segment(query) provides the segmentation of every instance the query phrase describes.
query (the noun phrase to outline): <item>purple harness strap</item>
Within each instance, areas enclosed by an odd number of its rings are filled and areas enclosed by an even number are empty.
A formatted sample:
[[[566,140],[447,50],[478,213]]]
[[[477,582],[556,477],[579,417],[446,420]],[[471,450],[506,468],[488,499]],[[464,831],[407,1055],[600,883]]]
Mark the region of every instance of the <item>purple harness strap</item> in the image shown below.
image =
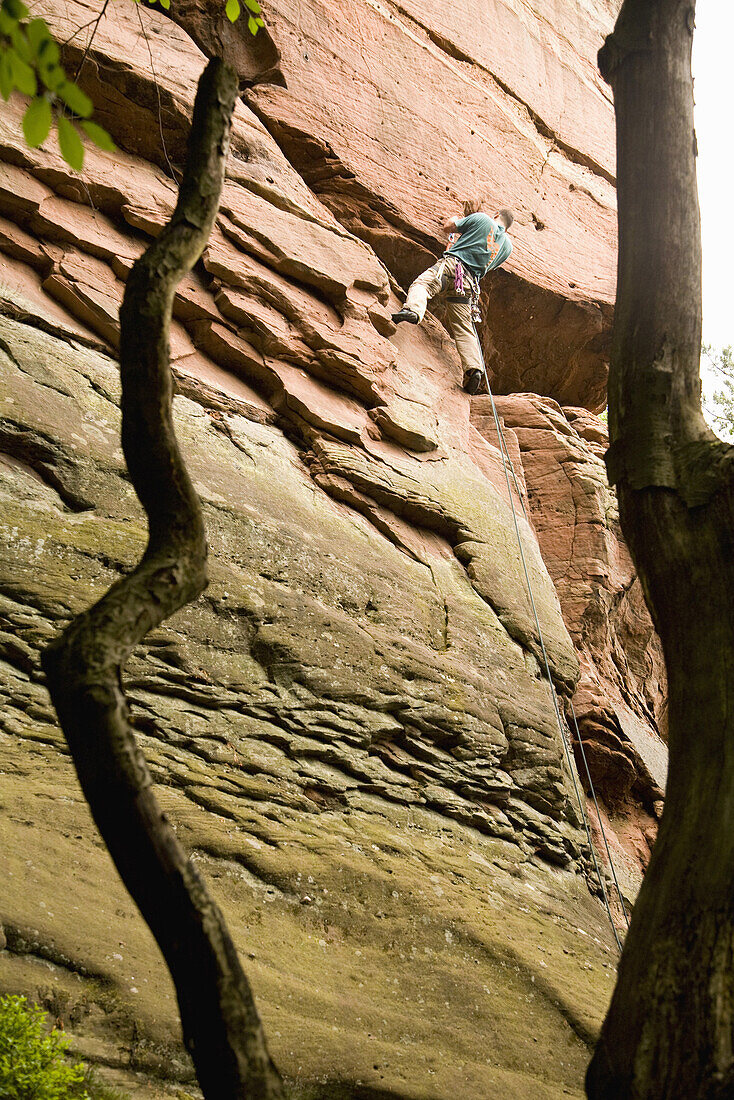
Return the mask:
[[[450,257],[454,262],[454,295],[468,298],[473,319],[477,321],[481,320],[479,305],[480,290],[479,280],[474,277],[464,267],[461,261],[456,256]]]

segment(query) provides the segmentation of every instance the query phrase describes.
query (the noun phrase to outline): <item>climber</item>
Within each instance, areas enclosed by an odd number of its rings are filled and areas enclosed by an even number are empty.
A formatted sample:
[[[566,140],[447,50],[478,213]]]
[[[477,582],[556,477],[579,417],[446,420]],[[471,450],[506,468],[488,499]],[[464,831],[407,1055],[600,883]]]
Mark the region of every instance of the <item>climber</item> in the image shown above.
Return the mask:
[[[467,200],[464,204],[464,217],[452,216],[442,226],[443,232],[448,235],[450,244],[439,261],[423,273],[411,284],[404,304],[400,311],[391,316],[395,325],[405,321],[416,325],[423,319],[429,299],[445,292],[448,312],[448,323],[464,369],[463,389],[470,394],[478,393],[484,375],[483,364],[474,322],[479,319],[479,282],[488,272],[500,266],[511,255],[512,243],[507,233],[515,218],[508,208],[501,208],[492,218],[481,211],[482,200]]]

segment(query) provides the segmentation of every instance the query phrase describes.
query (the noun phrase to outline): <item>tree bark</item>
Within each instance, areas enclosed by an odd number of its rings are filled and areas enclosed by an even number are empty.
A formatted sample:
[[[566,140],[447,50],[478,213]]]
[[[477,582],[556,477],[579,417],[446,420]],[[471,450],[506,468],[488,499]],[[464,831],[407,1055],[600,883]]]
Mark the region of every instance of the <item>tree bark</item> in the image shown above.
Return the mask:
[[[207,1100],[279,1100],[284,1095],[280,1076],[270,1060],[252,994],[221,914],[158,805],[144,757],[133,736],[120,676],[130,652],[148,631],[201,593],[206,585],[206,541],[201,508],[178,449],[171,417],[172,383],[169,365],[169,332],[173,298],[179,281],[198,259],[208,239],[218,208],[238,82],[235,73],[216,58],[208,64],[199,82],[183,180],[173,218],[130,272],[121,311],[122,444],[131,478],[149,519],[149,542],[135,571],[116,583],[96,605],[75,619],[42,656],[49,690],[72,755],[85,797],[119,872],[161,948],[176,987],[185,1041]]]
[[[610,449],[606,460],[611,482],[617,484],[621,522],[664,648],[670,689],[669,772],[665,808],[655,848],[633,913],[612,1002],[586,1079],[589,1100],[722,1100],[734,1096],[734,609],[734,449],[717,440],[704,423],[700,409],[701,263],[690,60],[695,10],[694,0],[625,0],[614,32],[599,54],[601,72],[613,87],[617,123],[619,226],[618,286],[609,387]]]

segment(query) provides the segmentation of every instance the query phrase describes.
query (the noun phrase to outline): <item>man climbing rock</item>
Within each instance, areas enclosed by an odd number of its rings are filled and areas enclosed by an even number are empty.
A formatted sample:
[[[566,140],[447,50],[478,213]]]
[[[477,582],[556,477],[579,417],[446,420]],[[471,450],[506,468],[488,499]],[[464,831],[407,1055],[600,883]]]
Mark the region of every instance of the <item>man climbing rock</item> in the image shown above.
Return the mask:
[[[500,266],[511,255],[512,243],[507,233],[514,219],[512,212],[503,207],[493,217],[481,212],[481,201],[471,200],[464,203],[464,217],[450,217],[442,227],[451,243],[439,261],[419,276],[411,285],[404,305],[400,311],[391,316],[394,323],[406,322],[417,324],[423,319],[429,300],[441,293],[445,294],[449,326],[464,368],[463,389],[470,394],[476,394],[481,386],[484,373],[474,320],[479,320],[479,282],[488,272]]]

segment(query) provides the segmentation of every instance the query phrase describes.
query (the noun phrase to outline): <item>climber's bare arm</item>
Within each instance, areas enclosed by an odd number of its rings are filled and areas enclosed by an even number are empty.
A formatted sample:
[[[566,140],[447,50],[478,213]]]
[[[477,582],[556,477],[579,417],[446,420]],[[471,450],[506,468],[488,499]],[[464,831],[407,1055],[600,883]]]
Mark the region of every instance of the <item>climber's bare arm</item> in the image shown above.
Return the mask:
[[[446,219],[442,226],[442,231],[446,236],[457,231],[456,221],[460,220],[461,215],[457,215]]]

